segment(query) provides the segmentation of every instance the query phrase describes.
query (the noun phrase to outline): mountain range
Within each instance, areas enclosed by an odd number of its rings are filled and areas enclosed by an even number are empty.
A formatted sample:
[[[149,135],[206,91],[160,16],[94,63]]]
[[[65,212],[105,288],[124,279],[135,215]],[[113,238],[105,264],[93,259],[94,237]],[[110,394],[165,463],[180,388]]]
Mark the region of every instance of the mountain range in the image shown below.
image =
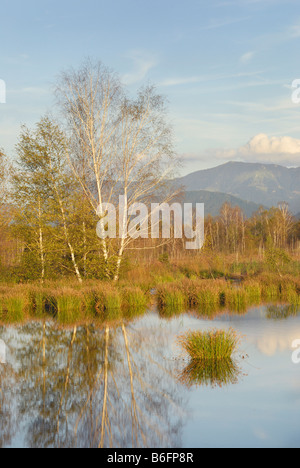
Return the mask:
[[[205,216],[210,215],[214,217],[219,216],[221,208],[225,202],[229,203],[233,206],[237,206],[241,208],[246,217],[249,218],[256,212],[258,211],[261,206],[252,202],[249,202],[228,194],[219,192],[212,192],[204,190],[198,191],[186,191],[184,194],[184,203],[205,203]]]
[[[201,192],[203,197],[208,197],[202,191],[213,193],[216,201],[225,194],[234,197],[240,200],[232,200],[234,204],[246,206],[248,215],[253,208],[254,212],[259,206],[272,207],[283,201],[288,203],[291,211],[295,214],[300,212],[300,167],[296,168],[289,168],[277,165],[267,164],[234,162],[230,162],[223,165],[210,169],[197,171],[183,177],[176,179],[176,184],[185,189],[186,193],[186,199],[196,199],[197,195],[195,192]],[[227,201],[224,197],[222,201]]]

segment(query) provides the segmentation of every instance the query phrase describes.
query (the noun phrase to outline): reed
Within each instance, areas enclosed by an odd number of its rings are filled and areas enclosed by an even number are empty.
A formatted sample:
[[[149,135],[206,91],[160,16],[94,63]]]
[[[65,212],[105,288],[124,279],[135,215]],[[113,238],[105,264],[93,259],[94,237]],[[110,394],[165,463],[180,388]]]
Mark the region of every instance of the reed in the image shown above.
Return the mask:
[[[300,280],[298,275],[287,274],[283,275],[266,272],[261,273],[254,264],[252,277],[245,275],[243,280],[233,282],[224,278],[217,279],[216,271],[220,268],[220,262],[211,260],[211,268],[208,262],[201,263],[198,257],[197,259],[174,264],[157,262],[149,266],[139,265],[117,284],[107,281],[86,280],[82,286],[73,280],[48,281],[43,285],[37,283],[16,285],[0,283],[0,310],[7,320],[21,320],[26,316],[39,318],[48,315],[63,321],[88,319],[89,320],[98,319],[103,321],[114,320],[124,317],[133,317],[143,312],[149,303],[156,299],[160,314],[163,318],[169,318],[186,310],[194,310],[203,317],[210,317],[225,308],[239,313],[246,310],[248,306],[263,302],[267,303],[284,302],[296,308],[300,308]],[[240,272],[247,273],[243,266]],[[155,289],[155,296],[150,294]]]
[[[0,310],[0,314],[2,321],[10,323],[23,322],[26,317],[27,303],[26,298],[21,296],[17,297],[7,295],[1,298]]]
[[[28,310],[30,317],[41,318],[48,314],[54,315],[54,307],[53,299],[51,302],[51,293],[48,297],[48,291],[41,287],[30,287],[28,294]]]
[[[97,310],[101,317],[105,321],[116,320],[122,318],[122,300],[121,295],[118,289],[113,285],[108,283],[100,287],[97,291]]]
[[[157,295],[156,293],[158,305],[160,309],[167,309],[175,311],[183,311],[187,305],[187,299],[179,284],[176,283],[172,284],[162,284],[157,287]]]
[[[127,319],[131,319],[135,317],[140,316],[146,311],[148,303],[148,299],[147,295],[141,288],[137,287],[125,287],[122,291],[122,301],[123,317]]]
[[[247,299],[249,304],[254,305],[258,305],[261,303],[262,299],[262,287],[259,283],[259,282],[252,280],[247,280],[243,285],[243,289],[244,289],[247,295]]]
[[[249,304],[249,298],[247,292],[244,288],[238,288],[234,287],[236,288],[227,288],[225,292],[225,303],[227,308],[231,311],[241,312],[246,311],[247,307]]]
[[[57,319],[60,323],[67,324],[76,322],[81,320],[85,318],[83,312],[82,301],[79,295],[74,294],[74,291],[62,291],[57,294],[56,298],[57,308]]]
[[[147,295],[138,287],[125,287],[122,291],[122,301],[123,305],[127,308],[133,308],[142,309],[146,308],[148,301]]]
[[[98,299],[97,292],[92,288],[88,288],[83,290],[82,302],[86,317],[93,318],[97,317],[97,309]]]
[[[188,353],[192,360],[196,360],[205,362],[208,361],[216,361],[231,358],[233,353],[235,352],[240,340],[237,334],[232,328],[227,331],[221,330],[215,330],[203,332],[191,332],[179,338],[180,343],[184,350]]]

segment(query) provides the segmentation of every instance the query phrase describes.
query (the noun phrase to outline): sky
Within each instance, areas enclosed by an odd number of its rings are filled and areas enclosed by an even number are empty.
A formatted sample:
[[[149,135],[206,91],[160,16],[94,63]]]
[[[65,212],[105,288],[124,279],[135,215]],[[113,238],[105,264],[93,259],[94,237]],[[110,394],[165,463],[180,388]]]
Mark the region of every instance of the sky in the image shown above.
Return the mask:
[[[0,145],[12,158],[22,123],[31,127],[47,112],[54,112],[53,86],[60,72],[72,66],[77,68],[87,56],[99,60],[119,73],[123,82],[132,93],[147,83],[156,84],[158,92],[168,98],[169,120],[173,127],[176,153],[183,159],[182,174],[219,165],[229,161],[273,163],[288,166],[300,166],[300,88],[300,65],[299,61],[300,39],[300,0],[84,0],[1,0],[0,46],[0,102],[4,82],[6,87],[6,102],[0,104]]]

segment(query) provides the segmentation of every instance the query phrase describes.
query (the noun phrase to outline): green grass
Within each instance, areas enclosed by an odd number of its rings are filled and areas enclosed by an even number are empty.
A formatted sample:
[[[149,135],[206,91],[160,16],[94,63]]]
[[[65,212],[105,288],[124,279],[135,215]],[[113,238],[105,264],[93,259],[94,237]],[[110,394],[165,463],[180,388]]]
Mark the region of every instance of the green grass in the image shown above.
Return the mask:
[[[10,323],[21,322],[25,320],[26,314],[26,300],[21,297],[3,297],[1,303],[1,315],[4,321]]]
[[[187,305],[186,297],[184,293],[181,289],[179,284],[163,284],[158,286],[157,291],[157,299],[158,305],[160,309],[169,309],[175,311],[173,312],[183,311]]]
[[[97,306],[98,300],[96,291],[92,288],[87,288],[89,289],[84,290],[82,298],[82,305],[84,309],[86,317],[88,317],[92,319],[96,317],[97,315]]]
[[[82,305],[80,297],[70,293],[61,292],[61,293],[57,295],[56,299],[57,305],[57,320],[61,323],[66,324],[73,323],[80,320],[84,318],[82,312]]]
[[[198,331],[189,333],[186,335],[180,338],[180,343],[184,350],[188,353],[192,360],[196,360],[204,362],[209,361],[217,361],[225,359],[230,359],[235,351],[239,343],[239,339],[236,332],[232,329],[227,330],[229,331],[219,330],[215,330],[203,332]]]
[[[148,298],[146,293],[142,289],[138,287],[125,287],[122,291],[122,302],[123,314],[124,318],[129,319],[139,316],[145,313],[148,303],[149,298]]]
[[[237,282],[230,279],[220,278],[218,260],[212,269],[197,262],[173,264],[155,264],[148,267],[144,266],[138,267],[119,282],[87,280],[81,286],[75,281],[48,281],[43,285],[37,283],[29,284],[0,284],[0,319],[7,321],[21,321],[27,318],[41,318],[48,315],[65,323],[77,320],[98,320],[103,322],[119,320],[125,317],[129,319],[142,314],[155,299],[161,317],[168,318],[190,310],[202,317],[210,317],[225,310],[241,313],[247,310],[249,306],[262,304],[279,303],[289,304],[296,308],[300,308],[300,282],[299,275],[288,274],[284,275],[263,271],[259,268],[253,268],[253,277],[246,276]],[[242,271],[247,273],[247,269],[243,267]],[[155,295],[149,293],[155,289]]]
[[[127,287],[123,289],[122,294],[122,298],[124,306],[131,309],[142,309],[146,308],[148,300],[148,299],[145,293],[138,287]]]

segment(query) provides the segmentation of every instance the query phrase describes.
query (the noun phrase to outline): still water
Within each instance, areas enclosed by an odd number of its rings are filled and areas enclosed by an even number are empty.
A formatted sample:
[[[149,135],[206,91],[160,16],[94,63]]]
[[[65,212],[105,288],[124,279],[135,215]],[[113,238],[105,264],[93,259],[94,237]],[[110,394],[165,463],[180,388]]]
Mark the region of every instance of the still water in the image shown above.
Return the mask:
[[[292,342],[300,337],[300,314],[290,314],[290,309],[283,306],[253,308],[243,315],[225,313],[209,320],[188,313],[166,320],[153,310],[135,322],[122,324],[116,328],[98,328],[92,325],[63,328],[53,322],[33,322],[20,326],[0,327],[0,447],[161,447],[165,448],[226,447],[300,447],[300,366],[292,362]],[[178,337],[190,330],[226,329],[232,327],[242,336],[241,344],[233,362],[222,368],[193,368],[178,344]]]

